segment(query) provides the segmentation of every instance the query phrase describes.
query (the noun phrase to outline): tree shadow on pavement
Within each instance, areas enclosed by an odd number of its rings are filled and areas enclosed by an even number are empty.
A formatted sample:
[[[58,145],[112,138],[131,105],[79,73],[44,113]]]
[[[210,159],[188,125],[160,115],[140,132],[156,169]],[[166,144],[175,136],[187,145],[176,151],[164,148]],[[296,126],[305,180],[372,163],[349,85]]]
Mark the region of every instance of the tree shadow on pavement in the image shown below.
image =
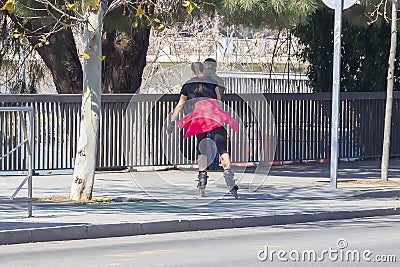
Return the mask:
[[[305,178],[330,178],[330,163],[302,163],[300,164],[286,165],[276,166],[272,166],[269,175],[276,176],[298,177]],[[338,169],[338,179],[380,179],[381,160],[366,160],[365,161],[343,162],[339,162]],[[390,161],[389,168],[389,178],[400,178],[400,159],[394,159]]]

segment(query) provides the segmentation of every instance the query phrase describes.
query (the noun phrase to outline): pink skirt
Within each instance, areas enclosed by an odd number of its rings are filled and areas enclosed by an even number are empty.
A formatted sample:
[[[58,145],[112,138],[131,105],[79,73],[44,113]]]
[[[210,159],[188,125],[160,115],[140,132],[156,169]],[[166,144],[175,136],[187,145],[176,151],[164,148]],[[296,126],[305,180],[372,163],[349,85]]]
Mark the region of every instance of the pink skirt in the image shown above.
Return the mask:
[[[238,121],[231,117],[229,113],[223,110],[216,99],[206,99],[195,103],[193,111],[189,113],[177,122],[177,127],[186,129],[187,131],[184,138],[187,138],[200,133],[208,132],[216,128],[221,127],[226,123],[237,133],[239,126]]]

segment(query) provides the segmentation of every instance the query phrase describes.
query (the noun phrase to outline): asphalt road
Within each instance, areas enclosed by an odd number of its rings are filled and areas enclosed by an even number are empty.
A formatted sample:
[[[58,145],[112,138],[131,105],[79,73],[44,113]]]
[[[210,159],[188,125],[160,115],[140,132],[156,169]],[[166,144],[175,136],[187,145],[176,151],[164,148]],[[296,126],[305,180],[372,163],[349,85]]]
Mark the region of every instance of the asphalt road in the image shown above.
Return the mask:
[[[115,238],[24,244],[0,246],[0,266],[57,266],[185,266],[311,266],[399,266],[400,258],[400,216],[384,217],[337,221],[331,221],[279,226],[193,232]]]

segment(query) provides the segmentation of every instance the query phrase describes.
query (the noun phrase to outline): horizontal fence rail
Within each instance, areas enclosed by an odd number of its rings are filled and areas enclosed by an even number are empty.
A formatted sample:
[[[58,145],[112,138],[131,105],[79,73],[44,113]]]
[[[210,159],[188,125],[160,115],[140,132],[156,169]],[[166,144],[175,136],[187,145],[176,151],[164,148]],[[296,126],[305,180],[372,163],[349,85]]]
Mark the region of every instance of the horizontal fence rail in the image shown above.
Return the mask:
[[[239,132],[234,132],[228,127],[229,145],[233,162],[240,163],[244,162],[259,163],[275,161],[288,161],[328,159],[330,155],[330,143],[331,93],[320,93],[308,94],[244,94],[240,95],[230,94],[224,95],[225,108],[239,120]],[[106,169],[145,166],[195,165],[195,137],[184,139],[184,131],[176,128],[174,134],[168,138],[165,133],[166,117],[171,112],[179,99],[179,95],[102,95],[102,115],[100,129],[98,167]],[[34,126],[34,170],[73,169],[79,130],[81,95],[1,95],[0,106],[31,106],[35,109]],[[339,144],[339,157],[344,158],[358,158],[379,157],[382,152],[383,127],[386,93],[341,93]],[[1,124],[0,141],[2,151],[11,144],[21,138],[19,132],[13,129],[13,117],[2,115],[0,119]],[[394,92],[391,155],[396,156],[400,155],[400,142],[396,139],[400,132],[400,94]],[[5,162],[0,162],[1,170],[27,170],[22,155],[17,154]]]

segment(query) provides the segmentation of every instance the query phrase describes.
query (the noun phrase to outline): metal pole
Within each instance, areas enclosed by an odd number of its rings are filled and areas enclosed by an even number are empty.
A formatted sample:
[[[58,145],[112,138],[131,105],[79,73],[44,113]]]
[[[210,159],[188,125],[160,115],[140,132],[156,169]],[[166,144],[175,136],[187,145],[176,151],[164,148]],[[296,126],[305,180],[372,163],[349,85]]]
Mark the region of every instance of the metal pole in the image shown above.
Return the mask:
[[[33,169],[33,142],[34,138],[33,133],[33,117],[34,113],[32,109],[27,112],[27,115],[29,115],[29,123],[28,144],[28,148],[29,146],[28,153],[28,197],[30,200],[28,203],[28,217],[32,217],[32,205],[33,191],[32,187]]]
[[[330,184],[332,188],[337,188],[337,179],[338,157],[338,140],[339,118],[340,85],[341,49],[342,10],[343,6],[343,0],[338,0],[340,1],[336,1],[335,11],[334,28],[334,47],[333,70],[333,76],[332,99],[332,114],[331,137],[331,157],[330,180]]]

